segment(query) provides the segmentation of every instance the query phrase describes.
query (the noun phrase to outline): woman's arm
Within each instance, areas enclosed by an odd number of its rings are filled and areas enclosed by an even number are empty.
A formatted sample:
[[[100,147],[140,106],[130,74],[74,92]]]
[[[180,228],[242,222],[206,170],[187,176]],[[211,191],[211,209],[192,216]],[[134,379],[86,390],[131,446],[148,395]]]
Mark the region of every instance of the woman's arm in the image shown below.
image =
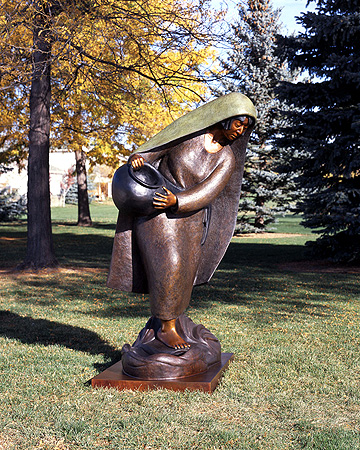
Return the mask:
[[[186,213],[195,211],[203,208],[208,205],[218,196],[228,183],[235,169],[235,158],[231,150],[226,157],[215,169],[210,175],[201,182],[191,188],[177,194],[176,193],[178,207],[176,211],[178,213]]]

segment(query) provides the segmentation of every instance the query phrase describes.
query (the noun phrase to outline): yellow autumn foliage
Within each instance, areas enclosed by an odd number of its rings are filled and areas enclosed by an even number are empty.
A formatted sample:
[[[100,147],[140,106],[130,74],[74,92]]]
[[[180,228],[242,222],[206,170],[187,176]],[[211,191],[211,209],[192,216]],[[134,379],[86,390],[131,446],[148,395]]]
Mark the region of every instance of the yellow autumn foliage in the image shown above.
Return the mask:
[[[32,73],[32,33],[39,20],[46,24],[42,31],[52,43],[51,60],[52,94],[52,148],[66,146],[69,150],[86,149],[92,161],[116,166],[119,152],[129,151],[172,121],[182,115],[207,96],[207,88],[203,81],[206,70],[217,58],[209,38],[212,15],[206,2],[179,0],[138,0],[134,1],[118,0],[77,0],[58,2],[53,0],[41,1],[9,0],[0,6],[0,50],[2,54],[0,65],[0,96],[2,100],[11,92],[12,97],[0,103],[0,136],[12,129],[12,141],[27,141],[27,107],[24,103],[24,96],[28,91]],[[11,110],[7,117],[4,111]]]

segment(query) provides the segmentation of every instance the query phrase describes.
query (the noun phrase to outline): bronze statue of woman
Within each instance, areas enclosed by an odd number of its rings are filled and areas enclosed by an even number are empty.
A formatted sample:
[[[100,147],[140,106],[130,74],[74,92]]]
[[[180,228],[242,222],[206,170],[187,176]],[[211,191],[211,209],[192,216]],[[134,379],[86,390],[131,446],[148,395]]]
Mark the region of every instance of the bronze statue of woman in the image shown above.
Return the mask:
[[[251,101],[241,93],[233,93],[221,97],[198,108],[175,121],[139,148],[138,152],[130,156],[128,163],[134,171],[140,171],[146,162],[154,165],[164,177],[177,187],[176,193],[165,187],[154,194],[153,201],[154,213],[147,216],[136,216],[120,212],[118,220],[108,281],[109,287],[126,291],[149,293],[152,316],[161,320],[161,327],[155,337],[169,348],[186,351],[191,345],[177,333],[175,321],[185,310],[189,304],[193,286],[208,282],[224,254],[233,234],[237,215],[247,141],[256,121],[256,111]]]

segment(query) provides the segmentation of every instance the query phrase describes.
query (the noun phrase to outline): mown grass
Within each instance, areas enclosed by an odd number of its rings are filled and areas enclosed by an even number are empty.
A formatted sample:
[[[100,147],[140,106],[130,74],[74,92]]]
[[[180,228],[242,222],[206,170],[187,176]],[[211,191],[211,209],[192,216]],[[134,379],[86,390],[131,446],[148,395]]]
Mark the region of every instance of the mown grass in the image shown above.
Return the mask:
[[[360,449],[360,359],[359,355],[360,321],[358,273],[342,273],[295,272],[285,269],[291,262],[304,259],[304,242],[312,237],[299,232],[298,218],[285,218],[281,231],[297,234],[266,239],[262,236],[235,238],[210,284],[194,289],[192,302],[187,314],[196,322],[205,324],[221,341],[224,352],[235,352],[235,358],[213,395],[197,392],[182,393],[163,390],[140,392],[92,389],[87,382],[110,363],[118,359],[122,345],[133,342],[150,314],[146,296],[127,294],[107,289],[105,283],[117,212],[111,205],[92,205],[94,228],[76,228],[76,207],[53,209],[55,247],[59,261],[69,269],[45,274],[1,274],[0,337],[0,449],[155,449],[160,450],[217,449],[290,449],[345,450]],[[25,222],[0,226],[2,267],[12,268],[24,256]]]

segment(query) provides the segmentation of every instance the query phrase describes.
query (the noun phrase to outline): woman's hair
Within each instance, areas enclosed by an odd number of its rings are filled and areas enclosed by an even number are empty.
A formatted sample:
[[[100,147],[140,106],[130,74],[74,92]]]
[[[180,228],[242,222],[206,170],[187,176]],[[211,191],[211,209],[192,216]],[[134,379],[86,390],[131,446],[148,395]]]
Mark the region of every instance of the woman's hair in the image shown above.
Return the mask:
[[[244,122],[246,118],[247,118],[249,122],[249,126],[253,125],[254,121],[254,119],[250,116],[245,115],[241,115],[239,116],[234,116],[230,118],[225,119],[225,120],[220,122],[223,127],[225,130],[229,130],[233,121],[235,120],[239,120],[240,122]]]

